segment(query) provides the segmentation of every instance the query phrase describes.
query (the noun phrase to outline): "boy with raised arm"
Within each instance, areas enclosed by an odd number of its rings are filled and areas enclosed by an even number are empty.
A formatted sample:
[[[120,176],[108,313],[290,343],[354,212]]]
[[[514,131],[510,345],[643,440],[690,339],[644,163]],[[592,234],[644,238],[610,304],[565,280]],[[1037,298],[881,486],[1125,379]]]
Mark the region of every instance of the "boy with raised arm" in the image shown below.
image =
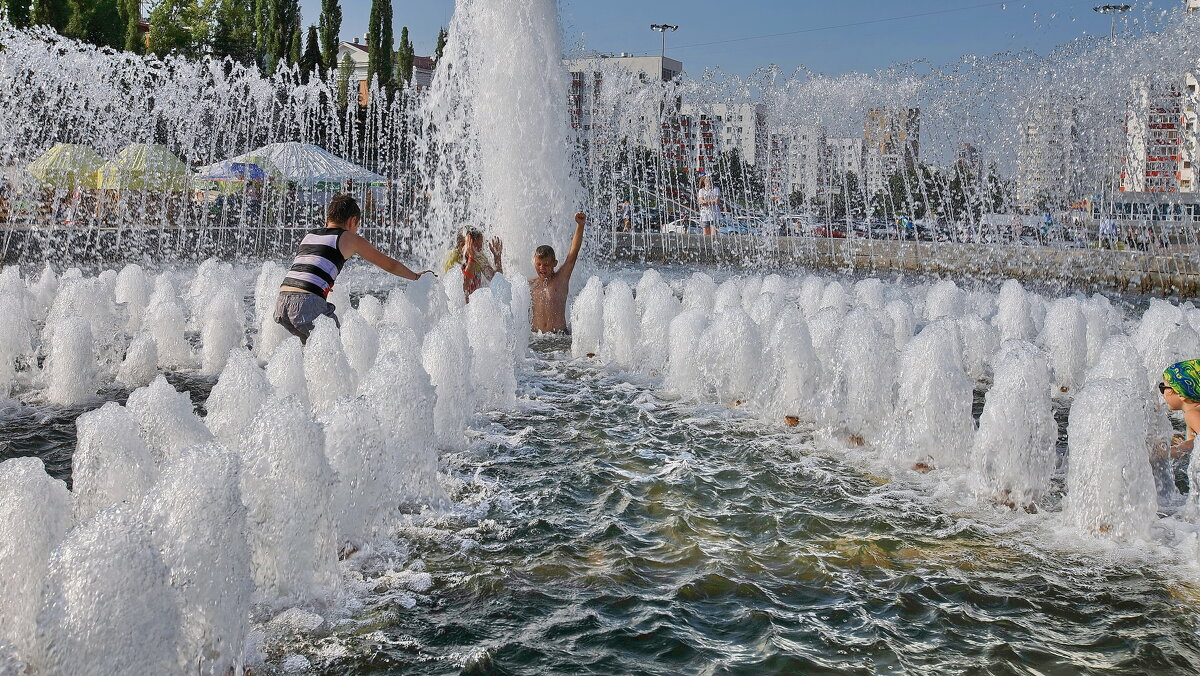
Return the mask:
[[[537,276],[530,280],[532,303],[532,330],[539,332],[565,335],[569,333],[566,318],[566,304],[571,276],[582,245],[586,215],[578,212],[575,216],[576,228],[567,257],[561,267],[556,270],[558,263],[553,247],[546,245],[538,246],[534,253],[533,262]]]
[[[315,320],[322,315],[330,317],[337,323],[334,305],[327,302],[326,298],[346,261],[356,254],[385,271],[408,280],[416,280],[428,271],[416,273],[398,261],[375,249],[370,243],[357,233],[361,218],[361,211],[353,195],[343,193],[333,197],[327,208],[326,227],[309,231],[302,240],[293,263],[282,283],[274,313],[274,320],[305,343],[313,328]]]

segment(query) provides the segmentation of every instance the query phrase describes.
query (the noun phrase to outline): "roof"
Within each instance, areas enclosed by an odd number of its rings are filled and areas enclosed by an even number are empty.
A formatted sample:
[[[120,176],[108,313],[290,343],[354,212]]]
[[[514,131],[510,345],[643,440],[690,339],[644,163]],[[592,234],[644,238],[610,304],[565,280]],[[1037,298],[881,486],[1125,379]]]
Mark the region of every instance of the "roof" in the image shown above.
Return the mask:
[[[341,45],[358,50],[364,52],[368,51],[367,45],[353,42],[342,42]]]

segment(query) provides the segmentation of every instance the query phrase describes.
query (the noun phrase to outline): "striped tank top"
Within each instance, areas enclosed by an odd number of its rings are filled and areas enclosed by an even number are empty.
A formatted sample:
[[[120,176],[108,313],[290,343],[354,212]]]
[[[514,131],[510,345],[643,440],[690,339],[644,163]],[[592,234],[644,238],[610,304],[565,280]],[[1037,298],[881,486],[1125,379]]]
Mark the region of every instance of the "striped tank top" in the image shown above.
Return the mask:
[[[340,236],[346,231],[340,228],[320,228],[308,232],[302,240],[296,257],[283,282],[283,286],[295,287],[321,296],[326,298],[346,260],[338,248]]]

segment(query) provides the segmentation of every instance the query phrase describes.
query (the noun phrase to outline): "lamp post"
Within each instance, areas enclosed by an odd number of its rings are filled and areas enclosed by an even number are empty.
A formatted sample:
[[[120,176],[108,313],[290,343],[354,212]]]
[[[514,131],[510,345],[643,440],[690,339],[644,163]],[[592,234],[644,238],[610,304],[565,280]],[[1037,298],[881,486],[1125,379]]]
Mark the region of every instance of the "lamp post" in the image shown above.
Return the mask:
[[[651,29],[660,32],[662,36],[662,45],[661,58],[665,58],[665,33],[667,30],[676,31],[679,27],[678,25],[660,24],[651,24]]]
[[[1110,41],[1115,45],[1115,20],[1117,15],[1128,11],[1132,9],[1132,5],[1126,4],[1119,5],[1112,4],[1097,6],[1093,8],[1095,12],[1110,15]]]

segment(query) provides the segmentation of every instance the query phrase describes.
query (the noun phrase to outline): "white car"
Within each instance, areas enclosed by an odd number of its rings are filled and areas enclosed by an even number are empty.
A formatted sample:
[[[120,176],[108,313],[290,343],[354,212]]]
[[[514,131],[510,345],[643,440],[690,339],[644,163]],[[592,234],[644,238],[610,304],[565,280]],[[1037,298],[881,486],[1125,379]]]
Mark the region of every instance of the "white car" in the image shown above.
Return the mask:
[[[662,225],[661,230],[661,234],[701,234],[703,231],[698,222],[690,218],[682,218]]]

